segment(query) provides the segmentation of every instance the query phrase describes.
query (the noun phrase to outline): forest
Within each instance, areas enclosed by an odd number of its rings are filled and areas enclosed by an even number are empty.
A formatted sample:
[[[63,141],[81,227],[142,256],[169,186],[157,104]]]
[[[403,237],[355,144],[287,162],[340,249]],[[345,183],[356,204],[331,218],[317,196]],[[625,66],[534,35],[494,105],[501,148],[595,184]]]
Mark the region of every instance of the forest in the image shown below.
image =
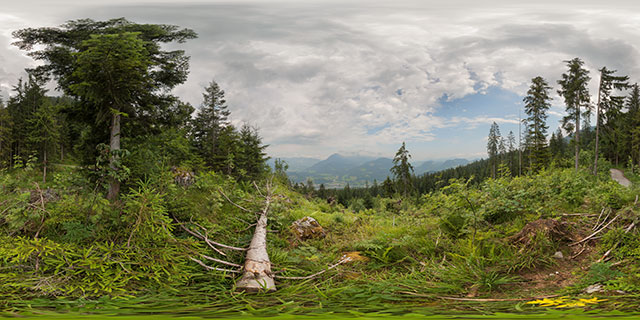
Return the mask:
[[[273,168],[267,165],[269,154],[258,129],[248,124],[233,126],[223,88],[213,79],[202,90],[202,104],[194,108],[171,91],[188,79],[189,55],[183,50],[165,50],[197,38],[195,31],[174,25],[140,24],[122,18],[103,21],[75,19],[57,27],[26,28],[14,31],[15,46],[40,63],[14,85],[11,95],[0,102],[0,315],[9,317],[108,316],[280,317],[287,320],[302,316],[400,318],[470,315],[485,318],[505,318],[502,314],[536,318],[599,315],[635,316],[640,305],[640,238],[638,234],[640,182],[640,87],[621,71],[602,67],[591,75],[580,58],[566,60],[556,79],[533,78],[523,100],[522,132],[503,134],[495,121],[488,132],[486,159],[433,173],[414,175],[410,151],[401,140],[388,177],[367,187],[330,189],[321,184],[292,182],[287,175],[288,163],[277,158]],[[547,118],[554,89],[567,107],[560,128],[549,136]],[[598,85],[596,94],[588,90],[594,80]],[[54,83],[56,94],[46,89]]]

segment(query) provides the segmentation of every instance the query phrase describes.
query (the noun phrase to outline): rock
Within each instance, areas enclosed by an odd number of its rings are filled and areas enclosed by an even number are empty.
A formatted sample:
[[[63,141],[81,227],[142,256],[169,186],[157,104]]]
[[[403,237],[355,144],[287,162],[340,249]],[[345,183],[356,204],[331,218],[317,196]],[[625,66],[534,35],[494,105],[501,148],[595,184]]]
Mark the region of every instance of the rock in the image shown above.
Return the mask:
[[[195,181],[195,173],[184,169],[173,166],[172,169],[171,168],[174,178],[174,183],[177,183],[176,184],[184,187],[188,187],[192,185]]]
[[[324,237],[326,235],[324,230],[322,226],[313,218],[308,216],[293,222],[290,228],[297,239],[301,241],[309,239]]]
[[[585,293],[590,294],[603,291],[603,286],[600,284],[594,284],[589,286],[583,290]]]
[[[558,251],[554,253],[553,258],[559,259],[563,259],[564,257],[562,252],[560,251]]]
[[[53,190],[54,189],[46,188],[48,189],[42,190],[42,199],[45,203],[52,202],[58,200],[60,197],[57,191]],[[41,202],[41,194],[37,190],[33,190],[31,191],[30,192],[30,203],[33,204]]]

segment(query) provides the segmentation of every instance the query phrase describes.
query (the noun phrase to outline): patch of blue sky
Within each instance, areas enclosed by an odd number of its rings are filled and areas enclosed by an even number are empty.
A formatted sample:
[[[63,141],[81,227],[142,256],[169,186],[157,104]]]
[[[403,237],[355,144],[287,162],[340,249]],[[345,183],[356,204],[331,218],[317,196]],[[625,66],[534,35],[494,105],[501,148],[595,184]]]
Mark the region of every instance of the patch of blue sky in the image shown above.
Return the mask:
[[[446,94],[439,99],[439,106],[433,115],[444,119],[447,125],[441,128],[436,128],[429,131],[434,137],[433,141],[414,142],[409,145],[413,147],[417,154],[420,154],[419,158],[428,159],[446,158],[454,156],[469,158],[482,157],[486,156],[486,139],[492,122],[497,121],[502,135],[505,139],[511,130],[518,141],[518,117],[525,118],[523,97],[513,92],[497,87],[488,87],[484,92],[468,95],[462,98],[448,101]],[[548,135],[555,131],[559,124],[560,116],[548,114],[547,123],[549,127]],[[525,128],[523,124],[522,128],[523,136]]]

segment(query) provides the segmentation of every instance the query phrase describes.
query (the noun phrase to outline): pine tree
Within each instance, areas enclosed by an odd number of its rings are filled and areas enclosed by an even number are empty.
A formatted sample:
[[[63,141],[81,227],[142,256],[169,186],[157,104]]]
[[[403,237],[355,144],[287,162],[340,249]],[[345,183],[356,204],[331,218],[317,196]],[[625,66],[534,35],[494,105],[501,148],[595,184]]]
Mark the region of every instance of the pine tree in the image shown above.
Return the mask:
[[[614,76],[615,70],[608,70],[605,66],[599,70],[600,74],[596,119],[595,153],[593,175],[597,174],[599,151],[600,126],[607,132],[603,137],[604,142],[603,149],[608,152],[610,159],[618,163],[620,152],[620,147],[626,139],[622,140],[624,121],[621,117],[624,103],[624,96],[612,95],[612,90],[622,90],[628,88],[629,76]]]
[[[640,166],[640,86],[636,83],[631,86],[631,89],[626,101],[626,106],[628,109],[628,117],[627,117],[629,125],[628,124],[629,131],[631,138],[630,148],[630,152],[633,162]]]
[[[488,139],[487,147],[487,151],[491,165],[491,175],[494,180],[496,176],[498,157],[501,149],[500,144],[502,139],[500,133],[499,127],[497,123],[493,122],[490,128]]]
[[[39,151],[30,147],[27,138],[29,135],[29,121],[40,106],[44,104],[46,100],[45,95],[47,91],[44,87],[44,81],[30,73],[27,80],[19,79],[17,85],[12,88],[16,94],[9,99],[7,107],[7,111],[12,122],[10,133],[11,146],[10,155],[10,160],[12,165],[15,158],[20,158],[24,159]]]
[[[542,168],[548,161],[549,156],[547,146],[546,136],[548,127],[546,123],[547,116],[547,112],[551,105],[550,100],[549,91],[551,88],[545,80],[541,77],[532,78],[532,82],[526,96],[523,100],[525,104],[525,111],[528,115],[527,124],[528,137],[530,138],[529,144],[530,152],[530,166],[532,171],[536,172]]]
[[[395,191],[395,187],[393,182],[388,175],[385,180],[383,182],[381,186],[383,192],[385,197],[391,197],[394,195]]]
[[[9,165],[10,161],[10,153],[9,146],[11,141],[10,138],[11,128],[13,127],[10,115],[8,110],[5,106],[1,96],[0,97],[0,169]]]
[[[110,122],[109,150],[110,154],[109,165],[114,175],[110,179],[107,198],[113,201],[118,195],[120,190],[121,178],[116,176],[121,171],[119,167],[121,147],[121,125],[123,116],[127,117],[129,113],[135,113],[140,111],[145,103],[144,98],[157,85],[152,76],[154,72],[151,56],[147,50],[147,43],[141,39],[139,33],[127,32],[118,34],[92,35],[90,39],[82,41],[81,51],[76,54],[76,64],[72,77],[76,83],[69,85],[70,92],[95,105],[99,120]]]
[[[249,180],[257,180],[267,169],[266,162],[268,158],[264,150],[269,146],[262,144],[262,139],[259,135],[257,129],[252,127],[248,124],[244,124],[239,133],[239,152],[237,161],[239,170],[243,170],[241,176]]]
[[[565,99],[566,111],[568,115],[563,118],[562,124],[565,129],[570,132],[574,132],[575,154],[575,169],[577,172],[579,165],[580,139],[580,126],[581,117],[588,119],[590,115],[590,97],[588,89],[588,83],[591,78],[588,76],[589,71],[583,68],[584,63],[580,58],[575,58],[569,61],[565,61],[567,65],[568,69],[566,73],[562,74],[562,79],[557,81],[561,88],[557,93]]]
[[[220,140],[225,128],[229,126],[228,118],[230,114],[224,95],[224,92],[214,80],[205,89],[203,96],[203,102],[199,112],[193,121],[192,135],[196,149],[200,151],[207,164],[212,167],[219,167],[219,163],[216,165],[216,159],[219,159],[222,153],[219,149],[221,144]]]
[[[403,142],[401,146],[395,155],[393,162],[394,166],[389,170],[393,173],[396,183],[403,194],[406,197],[412,189],[412,179],[413,167],[408,160],[412,157],[411,156],[405,146],[405,142]]]
[[[54,149],[60,138],[60,126],[57,121],[56,117],[57,109],[48,100],[42,105],[40,106],[31,119],[28,120],[29,128],[29,135],[27,138],[28,142],[34,146],[39,152],[41,156],[43,168],[43,183],[46,183],[48,163],[48,156],[50,151]]]

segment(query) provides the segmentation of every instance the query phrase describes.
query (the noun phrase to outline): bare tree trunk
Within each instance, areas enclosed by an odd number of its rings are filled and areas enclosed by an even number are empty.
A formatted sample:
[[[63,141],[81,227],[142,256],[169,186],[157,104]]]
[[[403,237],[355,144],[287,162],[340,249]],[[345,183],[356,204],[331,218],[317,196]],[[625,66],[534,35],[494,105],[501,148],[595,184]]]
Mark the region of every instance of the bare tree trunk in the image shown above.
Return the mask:
[[[579,166],[579,160],[580,142],[580,138],[579,140],[580,134],[580,105],[581,104],[577,103],[576,108],[577,109],[576,113],[576,117],[575,148],[575,169],[577,173]]]
[[[111,128],[110,139],[110,152],[116,151],[120,150],[120,123],[121,117],[120,113],[113,113]],[[109,185],[109,191],[108,189],[107,199],[114,200],[118,195],[120,188],[120,182],[117,178],[112,178]],[[116,170],[115,161],[115,155],[112,154],[110,160],[110,166],[111,170]]]
[[[267,245],[266,241],[267,231],[267,216],[271,199],[271,194],[269,189],[267,192],[265,206],[258,219],[250,246],[245,258],[244,271],[242,278],[236,284],[237,289],[249,292],[256,292],[261,290],[270,291],[276,291],[270,260],[267,251]]]
[[[598,95],[598,99],[596,107],[596,134],[595,145],[594,166],[593,173],[595,177],[597,174],[598,161],[599,145],[599,130],[600,110],[601,96],[602,76],[602,71],[601,73],[599,87]]]

